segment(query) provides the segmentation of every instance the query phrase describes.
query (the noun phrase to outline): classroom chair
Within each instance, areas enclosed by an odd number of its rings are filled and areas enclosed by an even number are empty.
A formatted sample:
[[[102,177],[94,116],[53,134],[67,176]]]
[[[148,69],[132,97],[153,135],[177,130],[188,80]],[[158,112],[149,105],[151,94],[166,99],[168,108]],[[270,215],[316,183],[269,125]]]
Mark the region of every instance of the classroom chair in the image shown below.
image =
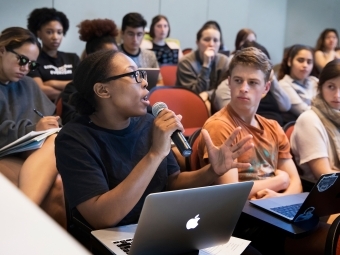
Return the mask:
[[[328,232],[325,247],[325,255],[340,255],[340,238],[339,240],[340,232],[340,216],[338,216],[332,223]]]
[[[176,85],[176,81],[177,65],[162,65],[160,68],[160,72],[162,76],[164,85],[169,86],[174,86]]]
[[[199,140],[197,139],[199,136],[201,132],[201,128],[199,128],[189,137],[188,142],[192,149],[192,153],[189,158],[188,156],[186,159],[186,166],[187,171],[189,171],[196,170],[200,168],[200,163],[198,153],[198,142]]]
[[[157,86],[151,90],[149,96],[151,106],[157,102],[164,102],[168,107],[172,111],[183,116],[182,121],[181,121],[185,130],[183,136],[188,137],[194,133],[197,129],[201,128],[209,117],[209,113],[204,102],[199,95],[190,90],[183,87],[169,86]]]
[[[296,167],[300,176],[301,181],[304,193],[305,192],[309,192],[314,186],[315,184],[316,183],[302,176],[303,172],[303,171],[299,165],[296,161],[292,152],[291,150],[292,157],[293,155],[293,160]],[[291,121],[286,124],[285,125],[283,128],[284,131],[289,141],[290,141],[291,136],[294,129],[295,121]]]
[[[191,48],[186,48],[182,50],[183,55],[185,55],[193,51],[193,49]]]

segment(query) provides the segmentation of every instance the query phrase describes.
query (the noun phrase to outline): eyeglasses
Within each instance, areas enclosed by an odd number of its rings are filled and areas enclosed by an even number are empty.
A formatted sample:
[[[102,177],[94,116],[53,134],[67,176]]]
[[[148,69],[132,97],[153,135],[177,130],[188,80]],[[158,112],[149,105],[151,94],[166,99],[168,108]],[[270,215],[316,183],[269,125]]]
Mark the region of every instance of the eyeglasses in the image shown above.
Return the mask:
[[[30,71],[34,71],[38,66],[39,68],[39,64],[38,62],[29,60],[26,56],[20,55],[13,50],[9,49],[7,49],[7,51],[12,53],[15,54],[18,60],[19,67],[20,66],[24,66],[28,64]]]
[[[115,76],[109,77],[99,82],[104,83],[114,80],[118,80],[117,79],[127,76],[130,76],[132,78],[133,75],[137,83],[142,83],[143,78],[146,82],[147,80],[147,72],[143,70],[138,70],[131,72],[122,74]]]

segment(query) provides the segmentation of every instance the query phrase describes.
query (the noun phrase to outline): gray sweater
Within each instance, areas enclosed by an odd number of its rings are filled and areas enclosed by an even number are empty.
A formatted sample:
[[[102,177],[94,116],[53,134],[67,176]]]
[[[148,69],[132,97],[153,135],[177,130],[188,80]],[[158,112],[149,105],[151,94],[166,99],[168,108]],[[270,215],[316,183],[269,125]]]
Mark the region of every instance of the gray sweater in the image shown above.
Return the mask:
[[[185,87],[199,94],[204,91],[208,92],[209,98],[213,92],[217,87],[219,83],[218,82],[222,75],[224,75],[227,70],[228,62],[228,58],[224,55],[217,53],[215,57],[214,61],[210,67],[211,68],[207,68],[202,66],[202,60],[200,59],[198,50],[197,50],[184,56],[180,61],[178,65],[176,85]]]
[[[41,90],[32,78],[26,76],[17,82],[10,82],[7,84],[0,83],[0,148],[10,143],[23,136],[31,131],[35,130],[36,123],[41,119],[33,110],[34,108],[40,111],[43,115],[50,116],[54,114],[55,110],[55,106]]]

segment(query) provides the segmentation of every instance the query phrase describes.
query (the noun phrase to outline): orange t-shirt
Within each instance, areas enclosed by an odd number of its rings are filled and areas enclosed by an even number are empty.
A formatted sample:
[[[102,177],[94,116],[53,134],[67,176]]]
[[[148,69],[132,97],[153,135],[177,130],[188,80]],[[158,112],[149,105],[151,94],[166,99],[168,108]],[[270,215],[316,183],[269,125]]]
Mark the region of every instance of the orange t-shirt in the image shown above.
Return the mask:
[[[292,158],[290,151],[290,144],[283,130],[276,121],[267,119],[259,115],[254,115],[261,128],[259,129],[244,122],[232,108],[230,105],[228,105],[209,118],[204,125],[203,128],[207,130],[213,142],[216,146],[220,146],[239,125],[242,129],[237,136],[235,143],[239,142],[244,136],[250,134],[254,137],[250,142],[254,143],[254,147],[241,155],[237,160],[243,163],[250,163],[251,167],[245,170],[239,170],[239,181],[259,180],[274,176],[274,172],[277,168],[278,159],[280,158],[285,159]],[[201,166],[207,165],[208,160],[208,154],[203,137],[201,134],[198,138],[198,154]]]

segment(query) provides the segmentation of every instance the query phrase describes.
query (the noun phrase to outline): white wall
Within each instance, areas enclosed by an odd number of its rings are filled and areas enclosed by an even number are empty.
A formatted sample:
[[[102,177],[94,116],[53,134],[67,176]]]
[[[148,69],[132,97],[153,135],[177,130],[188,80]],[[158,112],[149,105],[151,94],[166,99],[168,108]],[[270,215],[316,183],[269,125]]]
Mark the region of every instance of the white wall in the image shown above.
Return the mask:
[[[287,0],[288,7],[287,13],[285,47],[290,46],[297,43],[304,44],[314,47],[316,46],[316,42],[322,31],[326,28],[334,28],[340,33],[340,0]]]
[[[70,21],[70,28],[59,50],[74,52],[80,55],[85,45],[78,38],[77,26],[83,19],[106,18],[113,19],[120,27],[122,18],[126,13],[134,11],[142,14],[150,25],[152,17],[158,14],[163,14],[167,16],[171,25],[171,37],[180,39],[182,48],[196,48],[196,33],[205,21],[212,20],[219,22],[222,28],[224,42],[230,50],[234,50],[234,43],[237,32],[242,28],[247,27],[252,29],[256,32],[258,41],[268,49],[274,64],[279,63],[282,57],[283,48],[294,43],[304,43],[314,46],[317,37],[325,27],[335,27],[340,31],[340,15],[337,15],[340,9],[340,0],[228,0],[107,0],[10,0],[0,0],[0,30],[10,26],[21,26],[26,27],[28,14],[35,8],[42,7],[54,7],[67,15]]]

